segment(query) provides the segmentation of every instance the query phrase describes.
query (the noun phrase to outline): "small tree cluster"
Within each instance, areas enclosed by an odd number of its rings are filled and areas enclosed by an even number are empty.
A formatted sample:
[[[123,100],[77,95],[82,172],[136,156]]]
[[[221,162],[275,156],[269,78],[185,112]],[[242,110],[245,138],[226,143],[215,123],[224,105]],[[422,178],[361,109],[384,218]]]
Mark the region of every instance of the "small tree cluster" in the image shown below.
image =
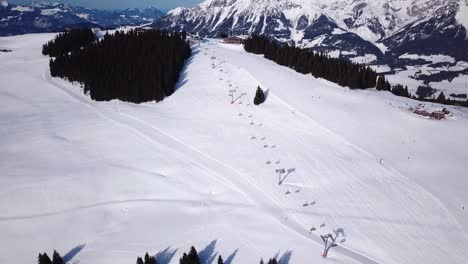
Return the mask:
[[[398,84],[394,86],[393,86],[391,90],[391,91],[394,95],[404,97],[411,98],[411,94],[409,93],[408,88],[407,86],[403,87],[403,85]]]
[[[376,87],[377,90],[382,91],[391,91],[391,86],[389,82],[385,79],[385,76],[381,75],[379,75],[377,80]]]
[[[58,34],[54,39],[43,45],[42,54],[44,55],[48,55],[52,57],[58,57],[78,50],[90,44],[95,41],[95,36],[91,29],[73,29],[70,31]]]
[[[194,247],[192,246],[189,253],[183,253],[183,255],[180,259],[179,264],[200,264],[200,260],[198,254],[198,253]]]
[[[427,102],[438,103],[448,105],[455,105],[464,107],[468,107],[468,100],[461,100],[451,99],[445,96],[444,92],[442,92],[436,97],[433,95],[438,91],[428,86],[419,86],[416,92],[416,96],[411,94],[408,90],[407,86],[403,87],[403,86],[398,84],[392,87],[391,92],[395,95],[410,98],[415,100]],[[429,97],[431,98],[426,98]]]
[[[286,45],[282,45],[263,36],[253,35],[244,42],[244,47],[246,51],[256,54],[264,54],[264,57],[279,64],[293,69],[300,73],[307,74],[311,73],[314,77],[321,78],[334,82],[342,86],[346,86],[352,89],[357,89],[374,88],[376,84],[377,73],[367,66],[346,61],[331,57],[325,54],[316,53],[308,49],[303,49]]]
[[[278,260],[277,262],[276,258],[270,258],[268,262],[266,262],[266,264],[278,264]],[[262,258],[260,261],[260,264],[265,264],[265,263],[263,260]]]
[[[52,261],[50,258],[47,254],[48,253],[42,253],[44,254],[39,253],[38,260],[38,264],[64,264],[64,262],[62,258],[58,252],[54,250]]]
[[[42,253],[44,254],[39,253],[38,260],[38,264],[52,264],[52,260],[50,258],[47,254],[48,253]]]
[[[265,99],[265,95],[263,91],[260,87],[261,86],[258,86],[254,100],[254,104],[257,105],[259,105],[265,102],[266,98]]]
[[[385,76],[381,75],[379,75],[377,80],[376,89],[380,91],[388,91],[397,96],[411,98],[411,95],[408,90],[408,86],[404,87],[402,85],[398,84],[392,87],[390,83],[385,78]]]
[[[137,258],[136,264],[157,264],[157,263],[156,259],[152,256],[149,256],[148,252],[147,252],[144,257],[144,260],[140,257]]]
[[[414,96],[409,92],[408,87],[398,84],[391,86],[383,75],[378,77],[376,89],[382,91],[389,91],[393,94],[397,96],[409,98],[420,101],[438,103],[448,105],[456,105],[466,107],[468,107],[468,100],[454,100],[447,98],[443,92],[440,93],[436,99],[433,95],[438,91],[428,86],[419,86]],[[452,94],[451,96],[461,99],[465,99],[467,98],[466,94],[460,95]]]

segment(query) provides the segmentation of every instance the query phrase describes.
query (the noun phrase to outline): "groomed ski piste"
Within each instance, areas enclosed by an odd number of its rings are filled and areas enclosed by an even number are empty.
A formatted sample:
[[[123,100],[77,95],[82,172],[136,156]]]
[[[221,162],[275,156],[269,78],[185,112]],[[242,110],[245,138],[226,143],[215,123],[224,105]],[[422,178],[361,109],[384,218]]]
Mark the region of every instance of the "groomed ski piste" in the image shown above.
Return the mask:
[[[49,76],[47,57],[41,55],[42,44],[53,38],[53,33],[0,38],[0,48],[13,49],[11,53],[0,53],[0,248],[0,263],[34,263],[39,252],[58,250],[69,263],[131,264],[146,252],[156,256],[159,263],[178,263],[180,255],[194,245],[199,251],[203,263],[212,263],[217,254],[221,254],[227,263],[258,263],[260,259],[277,256],[281,263],[301,264],[306,263],[466,263],[468,256],[468,203],[468,170],[467,110],[449,107],[455,116],[439,121],[425,119],[407,110],[421,103],[375,91],[352,91],[323,80],[300,74],[258,56],[246,53],[240,46],[222,44],[215,40],[207,40],[196,48],[182,75],[176,93],[160,103],[133,104],[118,102],[95,102],[83,94],[79,86]],[[322,258],[323,242],[319,235],[334,234],[333,230],[341,231],[336,246],[331,249],[327,258]],[[253,106],[253,98],[258,85],[269,92],[265,105]],[[235,100],[232,104],[228,90],[235,90]],[[278,169],[284,169],[286,173],[278,175]]]

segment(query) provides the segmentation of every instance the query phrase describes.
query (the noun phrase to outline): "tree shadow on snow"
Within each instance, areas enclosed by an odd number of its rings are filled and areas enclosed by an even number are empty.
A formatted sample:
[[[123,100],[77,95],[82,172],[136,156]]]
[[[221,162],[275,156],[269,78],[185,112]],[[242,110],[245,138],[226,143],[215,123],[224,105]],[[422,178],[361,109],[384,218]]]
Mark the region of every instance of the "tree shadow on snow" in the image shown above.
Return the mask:
[[[226,264],[232,264],[233,261],[239,250],[240,249],[236,249],[232,254],[228,256],[224,262]]]
[[[290,250],[286,251],[278,260],[278,264],[289,264],[292,254],[292,251]]]
[[[169,247],[159,252],[154,256],[158,264],[169,264],[172,259],[175,255],[178,250],[179,249],[175,249],[173,250]]]
[[[192,54],[189,59],[188,58],[186,62],[182,69],[181,73],[177,82],[174,89],[174,93],[176,92],[188,82],[188,78],[187,80],[188,74],[188,68],[193,62],[195,55],[196,55],[201,51],[197,48],[192,50]]]
[[[215,240],[214,240],[203,249],[199,252],[199,256],[201,263],[206,264],[212,264],[217,256],[218,254],[215,250],[217,241]]]
[[[66,263],[72,260],[86,245],[87,244],[82,244],[80,245],[79,245],[70,250],[68,253],[63,256],[63,260],[65,264]]]
[[[264,92],[264,97],[265,101],[268,99],[270,91],[269,87],[268,90],[267,88]]]

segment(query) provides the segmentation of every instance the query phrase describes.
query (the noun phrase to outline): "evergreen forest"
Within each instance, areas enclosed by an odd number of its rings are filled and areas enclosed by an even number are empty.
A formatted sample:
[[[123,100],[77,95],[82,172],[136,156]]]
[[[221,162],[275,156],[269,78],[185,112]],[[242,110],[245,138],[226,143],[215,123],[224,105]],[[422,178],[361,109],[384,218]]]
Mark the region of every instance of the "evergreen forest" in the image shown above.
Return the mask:
[[[56,39],[44,45],[43,53],[51,56],[50,63],[50,72],[52,77],[58,77],[82,84],[85,93],[90,95],[93,100],[100,101],[107,101],[115,99],[128,102],[139,103],[151,101],[158,102],[173,94],[186,61],[191,55],[191,47],[186,41],[186,34],[156,30],[148,30],[136,29],[127,31],[117,31],[113,34],[106,33],[103,38],[90,41],[89,31],[83,30],[76,30],[60,34]],[[76,43],[80,43],[79,48]]]

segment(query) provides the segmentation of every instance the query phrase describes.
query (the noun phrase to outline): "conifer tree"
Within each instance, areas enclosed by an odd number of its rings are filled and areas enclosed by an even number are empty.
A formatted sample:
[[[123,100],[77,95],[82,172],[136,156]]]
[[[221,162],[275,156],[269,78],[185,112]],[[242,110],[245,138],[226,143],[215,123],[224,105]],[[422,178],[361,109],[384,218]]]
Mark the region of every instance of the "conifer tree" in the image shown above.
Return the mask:
[[[45,254],[39,254],[38,260],[38,264],[52,264],[52,262],[48,255],[46,254],[48,253],[43,253]]]
[[[387,81],[385,81],[385,85],[384,90],[389,91],[391,91],[391,86],[389,82]]]
[[[149,264],[150,258],[148,253],[147,251],[144,257],[144,262],[145,264]]]
[[[144,264],[143,259],[140,257],[138,257],[136,263],[137,264]]]
[[[265,95],[262,89],[258,86],[254,100],[254,104],[257,105],[259,105],[265,102]]]
[[[189,259],[188,255],[184,252],[181,258],[180,259],[179,264],[191,264]]]
[[[150,256],[146,262],[145,260],[145,264],[157,264],[157,262],[155,258],[156,257]]]
[[[267,264],[278,264],[277,260],[274,258],[273,258],[269,260]]]
[[[441,92],[438,97],[437,96],[436,102],[440,103],[444,103],[446,100],[446,98],[443,92]]]
[[[189,254],[185,253],[183,255],[180,259],[179,263],[182,264],[200,264],[200,262],[198,254],[195,248],[192,246],[189,252]]]
[[[188,256],[189,256],[189,258],[191,262],[191,264],[200,264],[200,262],[198,254],[195,248],[192,246]]]
[[[377,82],[376,89],[380,91],[385,90],[385,77],[382,75],[378,77]]]
[[[54,250],[52,263],[55,264],[64,264],[64,262],[62,258],[59,253],[55,250]]]

